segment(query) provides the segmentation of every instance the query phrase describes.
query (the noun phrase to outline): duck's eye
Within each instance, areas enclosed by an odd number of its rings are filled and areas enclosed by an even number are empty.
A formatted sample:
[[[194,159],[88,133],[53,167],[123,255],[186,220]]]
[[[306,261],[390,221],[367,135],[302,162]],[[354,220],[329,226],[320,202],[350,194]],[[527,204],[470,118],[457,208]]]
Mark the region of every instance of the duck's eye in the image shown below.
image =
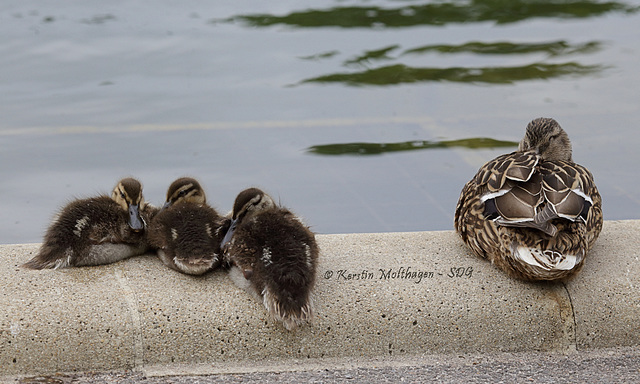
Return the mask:
[[[180,191],[178,195],[179,197],[183,197],[185,196],[187,192],[186,190],[181,190],[183,191]]]
[[[120,194],[121,198],[125,199],[126,197],[124,193],[125,192],[120,192]]]

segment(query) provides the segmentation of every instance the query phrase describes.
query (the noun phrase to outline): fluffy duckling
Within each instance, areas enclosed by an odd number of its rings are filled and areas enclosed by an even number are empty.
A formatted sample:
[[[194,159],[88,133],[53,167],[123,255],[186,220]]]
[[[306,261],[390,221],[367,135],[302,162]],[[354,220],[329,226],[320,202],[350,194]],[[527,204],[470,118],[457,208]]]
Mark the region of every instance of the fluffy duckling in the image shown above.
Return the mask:
[[[148,246],[144,238],[145,225],[158,210],[145,202],[142,193],[142,185],[137,179],[126,178],[119,181],[113,190],[111,197],[105,195],[73,201],[63,208],[46,232],[43,243],[37,255],[22,266],[31,269],[60,268],[97,265],[111,263],[146,252]]]
[[[464,186],[457,205],[454,219],[456,231],[476,255],[488,259],[511,276],[525,280],[556,280],[570,277],[581,269],[587,253],[593,246],[602,228],[603,220],[600,197],[591,173],[584,167],[573,162],[571,145],[568,135],[555,120],[548,118],[539,118],[530,122],[517,151],[500,156],[482,166],[473,179]]]
[[[315,280],[319,250],[313,233],[288,209],[278,206],[271,197],[259,189],[252,188],[242,191],[236,198],[232,213],[230,227],[223,240],[223,248],[225,260],[230,266],[230,276],[236,285],[248,291],[262,301],[268,312],[288,330],[294,329],[299,325],[312,319],[313,314],[311,293]]]
[[[200,275],[219,266],[221,262],[220,253],[220,243],[225,232],[220,230],[222,219],[215,210],[206,204],[206,196],[198,181],[192,178],[184,178],[176,179],[169,187],[165,204],[161,210],[154,218],[149,226],[148,237],[151,246],[157,249],[158,256],[165,265],[182,273],[194,275]]]

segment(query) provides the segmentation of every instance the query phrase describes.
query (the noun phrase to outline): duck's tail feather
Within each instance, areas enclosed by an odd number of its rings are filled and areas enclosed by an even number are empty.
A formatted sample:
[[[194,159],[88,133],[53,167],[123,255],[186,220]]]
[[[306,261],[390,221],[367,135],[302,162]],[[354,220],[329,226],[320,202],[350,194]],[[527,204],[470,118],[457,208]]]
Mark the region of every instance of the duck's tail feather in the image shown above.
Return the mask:
[[[581,259],[580,255],[562,253],[552,250],[542,250],[538,248],[527,247],[519,245],[514,247],[512,251],[512,254],[514,258],[531,266],[539,268],[546,271],[568,271],[574,269]]]

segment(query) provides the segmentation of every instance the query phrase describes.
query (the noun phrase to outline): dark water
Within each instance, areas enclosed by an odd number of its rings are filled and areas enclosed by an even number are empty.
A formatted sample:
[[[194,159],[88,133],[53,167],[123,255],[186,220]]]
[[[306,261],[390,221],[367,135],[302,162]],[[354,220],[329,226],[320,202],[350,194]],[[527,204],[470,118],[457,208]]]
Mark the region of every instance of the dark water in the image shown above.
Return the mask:
[[[198,177],[207,190],[209,201],[223,213],[229,210],[236,193],[247,186],[259,185],[295,211],[320,233],[438,230],[452,228],[453,210],[462,186],[486,160],[514,149],[530,119],[541,116],[555,117],[572,137],[575,160],[591,169],[603,196],[606,220],[640,218],[640,183],[636,169],[640,163],[640,71],[640,1],[305,1],[127,2],[123,1],[43,2],[16,0],[0,4],[0,213],[0,243],[37,242],[57,209],[70,199],[109,191],[120,177],[134,175],[143,181],[148,201],[161,205],[168,183],[183,174]]]

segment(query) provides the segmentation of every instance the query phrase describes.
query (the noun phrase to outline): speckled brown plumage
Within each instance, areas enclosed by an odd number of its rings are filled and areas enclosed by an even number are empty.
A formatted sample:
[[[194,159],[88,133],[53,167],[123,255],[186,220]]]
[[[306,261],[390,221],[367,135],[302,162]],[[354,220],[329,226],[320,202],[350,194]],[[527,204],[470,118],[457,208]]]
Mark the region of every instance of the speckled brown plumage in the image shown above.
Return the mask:
[[[601,207],[601,199],[590,171],[572,161],[571,145],[567,135],[554,119],[540,118],[530,123],[518,151],[500,156],[482,166],[473,179],[464,186],[457,205],[454,219],[455,229],[476,255],[490,260],[495,265],[514,277],[526,280],[556,280],[570,277],[581,269],[587,253],[593,245],[601,231],[603,219]]]
[[[45,234],[43,243],[37,255],[22,266],[32,269],[58,268],[97,265],[111,263],[143,253],[149,248],[143,235],[147,224],[158,210],[144,201],[142,194],[142,185],[136,180],[129,177],[120,181],[114,189],[111,196],[100,196],[72,201],[62,209]]]
[[[234,204],[231,227],[225,240],[229,242],[223,245],[225,260],[231,265],[230,276],[236,284],[254,294],[264,305],[268,312],[278,321],[282,322],[286,329],[291,330],[313,318],[313,308],[311,295],[315,280],[319,250],[313,233],[289,210],[274,203],[273,199],[259,189],[251,188],[239,194]]]

